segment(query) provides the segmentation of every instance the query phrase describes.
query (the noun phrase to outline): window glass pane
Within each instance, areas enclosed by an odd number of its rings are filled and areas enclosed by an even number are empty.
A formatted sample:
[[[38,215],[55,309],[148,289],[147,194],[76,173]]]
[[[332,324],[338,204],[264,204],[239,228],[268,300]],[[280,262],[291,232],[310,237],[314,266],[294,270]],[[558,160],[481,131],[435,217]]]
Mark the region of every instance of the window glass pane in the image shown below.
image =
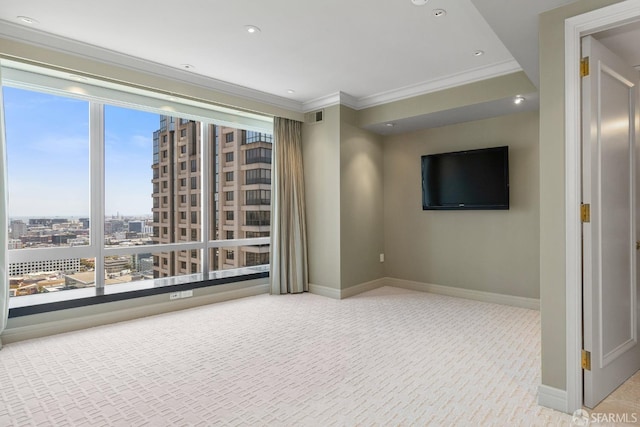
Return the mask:
[[[12,263],[9,265],[10,287],[10,295],[14,297],[41,294],[48,294],[84,288],[95,288],[95,259],[77,258],[62,259],[33,261]],[[48,302],[47,298],[43,296],[38,298],[38,302]]]
[[[270,225],[271,181],[271,135],[223,127],[218,132],[224,136],[233,134],[233,144],[227,143],[223,149],[224,154],[220,159],[221,182],[216,182],[218,192],[222,197],[222,202],[216,206],[215,217],[219,220],[218,227],[215,231],[215,239],[241,239],[253,237],[269,237]],[[217,263],[214,270],[241,268],[246,266],[246,258],[242,249],[221,248],[216,251],[214,258]],[[257,261],[250,256],[250,261],[254,266]],[[251,142],[246,141],[250,136]]]
[[[188,251],[182,251],[162,252],[150,254],[150,258],[149,262],[151,266],[152,271],[144,276],[144,279],[151,277],[156,279],[161,278],[187,275],[202,272],[201,250],[190,250]],[[162,286],[162,283],[157,283],[156,286]]]
[[[8,87],[3,87],[8,170],[8,185],[9,249],[16,249],[89,245],[90,190],[89,135],[89,104],[85,101]]]
[[[106,105],[104,109],[105,131],[105,225],[104,232],[106,245],[140,245],[152,243],[154,218],[159,220],[160,212],[160,199],[154,204],[153,194],[170,194],[170,183],[167,178],[169,169],[166,163],[159,167],[161,162],[167,163],[157,154],[168,147],[166,136],[160,132],[160,115],[131,109]],[[153,207],[158,204],[158,209]]]
[[[114,223],[114,227],[105,227],[105,237],[109,245],[163,244],[199,240],[200,221],[187,221],[200,211],[201,173],[197,167],[187,168],[189,157],[193,157],[191,163],[197,165],[200,158],[201,136],[201,124],[192,120],[149,113],[119,107],[105,106],[106,208],[107,222]],[[128,225],[130,221],[142,224],[142,230],[133,233]],[[192,153],[187,153],[187,144],[193,148]]]
[[[263,271],[268,271],[269,266],[270,246],[268,243],[263,245],[251,245],[227,247],[213,248],[209,251],[211,259],[209,266],[214,278],[216,272],[225,272],[224,277],[233,276],[238,276]]]

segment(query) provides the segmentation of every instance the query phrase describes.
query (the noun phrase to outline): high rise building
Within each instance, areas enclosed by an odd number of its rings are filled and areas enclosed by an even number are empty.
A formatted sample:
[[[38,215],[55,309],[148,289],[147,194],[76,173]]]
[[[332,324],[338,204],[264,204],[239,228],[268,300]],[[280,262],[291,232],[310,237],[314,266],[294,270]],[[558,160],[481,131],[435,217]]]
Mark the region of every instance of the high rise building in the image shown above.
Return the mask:
[[[143,221],[129,221],[128,224],[128,230],[129,232],[133,232],[142,233],[145,222]]]
[[[25,223],[21,220],[12,220],[10,223],[10,230],[9,237],[13,239],[19,239],[23,236],[27,234],[27,224]]]
[[[208,239],[213,240],[222,240],[269,236],[270,220],[271,154],[272,135],[213,125],[203,125],[196,121],[161,115],[160,127],[153,135],[153,242],[160,244],[194,241],[199,241],[203,238],[202,221],[203,208],[208,209],[209,222]],[[199,250],[183,251],[176,253],[154,253],[154,277],[164,277],[201,272],[202,256],[206,256],[210,270],[229,269],[269,263],[269,245],[227,247],[204,254]],[[209,206],[202,207],[202,179],[207,180],[211,194]],[[202,141],[202,126],[208,126],[207,141]],[[202,146],[208,145],[208,158],[202,158]]]

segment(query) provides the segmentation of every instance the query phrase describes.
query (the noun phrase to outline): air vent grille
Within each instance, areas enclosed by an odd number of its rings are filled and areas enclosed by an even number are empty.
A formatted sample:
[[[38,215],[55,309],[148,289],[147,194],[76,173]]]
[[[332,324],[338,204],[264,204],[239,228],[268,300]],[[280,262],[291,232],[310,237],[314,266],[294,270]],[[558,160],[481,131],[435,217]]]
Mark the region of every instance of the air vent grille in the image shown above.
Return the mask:
[[[318,111],[309,112],[305,114],[305,122],[308,123],[315,123],[322,122],[323,120],[324,114],[324,110],[316,110]]]

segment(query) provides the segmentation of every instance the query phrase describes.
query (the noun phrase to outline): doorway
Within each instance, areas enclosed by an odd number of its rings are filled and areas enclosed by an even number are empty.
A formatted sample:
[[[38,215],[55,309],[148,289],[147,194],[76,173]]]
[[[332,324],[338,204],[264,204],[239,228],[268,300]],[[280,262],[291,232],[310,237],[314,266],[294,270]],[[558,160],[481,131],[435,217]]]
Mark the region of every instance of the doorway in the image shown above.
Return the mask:
[[[640,368],[640,346],[638,342],[638,316],[636,267],[638,258],[636,249],[637,233],[637,210],[636,138],[638,86],[640,75],[626,60],[615,52],[629,38],[623,38],[620,43],[612,43],[611,49],[599,41],[600,33],[583,37],[581,42],[582,56],[585,63],[582,73],[582,199],[583,213],[582,222],[583,270],[582,275],[583,405],[592,409]],[[628,32],[621,29],[616,34],[637,37],[636,30]]]
[[[565,20],[565,106],[566,121],[565,156],[566,248],[566,355],[567,388],[566,399],[566,410],[570,413],[583,406],[583,383],[581,361],[582,339],[582,227],[579,221],[582,183],[581,178],[581,99],[580,92],[581,80],[579,70],[581,55],[581,42],[582,37],[616,29],[640,21],[640,0],[629,0]]]

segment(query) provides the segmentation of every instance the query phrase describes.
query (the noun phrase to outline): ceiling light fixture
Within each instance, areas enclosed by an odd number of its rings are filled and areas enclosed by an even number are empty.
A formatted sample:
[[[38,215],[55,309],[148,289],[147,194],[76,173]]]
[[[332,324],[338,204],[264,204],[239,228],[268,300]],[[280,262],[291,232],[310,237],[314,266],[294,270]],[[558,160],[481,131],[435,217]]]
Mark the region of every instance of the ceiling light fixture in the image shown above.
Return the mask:
[[[525,98],[523,96],[519,95],[515,97],[513,102],[517,105],[522,104],[525,100]]]
[[[292,89],[288,89],[287,92],[289,94],[294,94],[295,92],[296,91]]]
[[[32,18],[25,16],[17,16],[17,19],[24,23],[32,25],[38,23],[38,21]]]
[[[190,64],[188,64],[184,63],[186,64],[181,64],[180,67],[186,70],[191,70],[195,69],[195,66]]]
[[[477,50],[473,52],[473,55],[477,57],[484,55],[485,52],[481,50]]]
[[[434,9],[432,12],[433,16],[436,17],[443,17],[447,14],[446,10],[442,9]]]
[[[385,126],[390,128],[395,126],[395,123],[389,122],[390,123],[385,123]]]
[[[251,34],[255,34],[261,32],[260,28],[256,26],[252,25],[246,25],[245,28],[247,32]]]
[[[428,1],[429,0],[411,0],[412,3],[416,6],[421,6],[425,5]]]

